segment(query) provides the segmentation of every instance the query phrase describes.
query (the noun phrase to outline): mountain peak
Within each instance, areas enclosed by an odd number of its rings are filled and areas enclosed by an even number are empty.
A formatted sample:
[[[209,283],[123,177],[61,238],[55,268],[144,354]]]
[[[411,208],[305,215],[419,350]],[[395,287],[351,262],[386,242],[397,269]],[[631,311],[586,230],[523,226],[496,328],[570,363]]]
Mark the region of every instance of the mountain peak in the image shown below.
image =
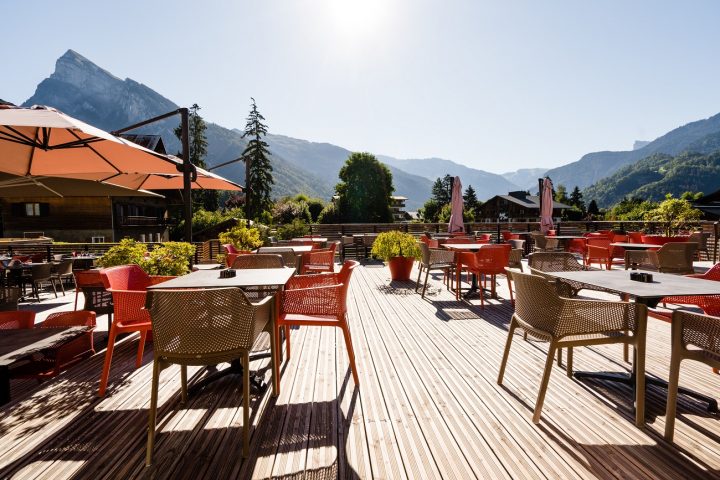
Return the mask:
[[[55,71],[51,74],[50,78],[74,85],[89,92],[98,93],[103,91],[113,84],[121,80],[83,56],[69,48],[56,62]]]

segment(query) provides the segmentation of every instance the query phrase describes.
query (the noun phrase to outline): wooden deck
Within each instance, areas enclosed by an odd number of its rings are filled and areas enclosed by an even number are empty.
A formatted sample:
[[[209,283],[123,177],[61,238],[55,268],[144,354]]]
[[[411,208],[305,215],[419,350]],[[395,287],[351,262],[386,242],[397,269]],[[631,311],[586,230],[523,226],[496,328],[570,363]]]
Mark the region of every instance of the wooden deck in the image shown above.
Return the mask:
[[[349,299],[350,319],[362,386],[353,385],[341,333],[325,328],[301,328],[292,332],[292,357],[283,367],[281,396],[253,397],[251,456],[246,462],[241,459],[242,412],[238,378],[227,377],[193,396],[185,406],[179,406],[179,370],[170,368],[161,375],[159,426],[153,468],[143,467],[152,362],[149,348],[142,369],[134,369],[135,335],[123,340],[116,351],[108,394],[103,400],[95,397],[103,352],[49,382],[13,381],[13,401],[0,410],[0,478],[124,478],[218,479],[223,478],[381,478],[390,479],[549,478],[720,478],[720,417],[707,414],[701,404],[680,396],[675,446],[663,441],[665,391],[649,387],[646,429],[634,427],[631,388],[595,381],[569,379],[559,366],[553,372],[540,425],[533,425],[531,418],[547,345],[515,338],[503,387],[495,383],[512,309],[501,281],[500,298],[481,309],[478,301],[457,303],[436,277],[425,300],[413,291],[415,283],[390,284],[387,268],[369,264],[356,270]],[[647,361],[649,373],[667,379],[670,325],[650,318]],[[620,346],[576,349],[576,370],[627,371]],[[682,368],[681,385],[720,397],[720,378],[704,366],[687,363]],[[204,373],[194,369],[193,378]]]

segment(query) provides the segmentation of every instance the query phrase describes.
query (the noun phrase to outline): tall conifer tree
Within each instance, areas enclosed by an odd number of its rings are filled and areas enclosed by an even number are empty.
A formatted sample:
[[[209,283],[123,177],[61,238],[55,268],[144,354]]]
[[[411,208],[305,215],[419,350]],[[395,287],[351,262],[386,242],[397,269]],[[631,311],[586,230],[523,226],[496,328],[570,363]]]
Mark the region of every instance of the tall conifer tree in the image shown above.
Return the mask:
[[[250,138],[242,154],[246,165],[246,214],[248,219],[257,219],[264,210],[268,210],[271,205],[270,193],[274,182],[272,173],[273,169],[269,158],[270,154],[267,143],[263,139],[267,134],[267,126],[263,123],[265,119],[258,110],[255,99],[251,97],[251,108],[242,138]]]

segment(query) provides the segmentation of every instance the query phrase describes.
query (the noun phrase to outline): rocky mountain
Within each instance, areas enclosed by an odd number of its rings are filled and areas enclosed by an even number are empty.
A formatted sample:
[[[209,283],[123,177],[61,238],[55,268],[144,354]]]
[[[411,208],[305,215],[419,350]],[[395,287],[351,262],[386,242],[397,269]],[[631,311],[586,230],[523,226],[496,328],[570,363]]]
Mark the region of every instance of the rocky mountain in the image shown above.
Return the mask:
[[[715,148],[713,153],[684,152],[676,156],[664,154],[656,154],[620,169],[614,174],[598,182],[583,192],[586,202],[594,198],[600,207],[609,207],[621,201],[623,197],[637,197],[655,201],[662,200],[668,192],[677,197],[687,191],[709,193],[716,191],[720,186],[720,150]],[[716,134],[704,144],[709,147],[712,141],[720,142],[720,135]]]
[[[546,173],[553,181],[555,185],[563,184],[570,190],[576,185],[583,189],[616,172],[626,166],[657,153],[674,156],[686,150],[691,146],[709,135],[720,131],[720,113],[707,119],[696,121],[675,129],[649,143],[643,147],[632,151],[607,151],[590,153],[585,155],[578,161],[550,170]]]
[[[478,199],[485,200],[499,194],[506,194],[511,191],[520,189],[517,185],[509,181],[500,175],[468,167],[449,160],[437,158],[417,159],[398,159],[380,154],[378,158],[389,166],[412,172],[433,182],[439,177],[443,177],[447,174],[460,177],[464,190],[468,185],[472,185],[476,192]]]
[[[111,131],[177,109],[178,105],[147,86],[128,78],[123,80],[108,72],[73,50],[69,50],[56,61],[55,71],[39,84],[34,95],[25,102],[24,106],[39,104],[52,106],[68,114],[104,129]],[[281,135],[270,134],[267,138],[273,158],[273,165],[276,184],[272,194],[277,197],[301,192],[325,199],[331,198],[338,179],[338,172],[351,151],[326,143],[316,143]],[[462,176],[464,184],[472,184],[481,199],[519,188],[500,176],[463,166],[451,161],[438,159],[400,160],[391,157],[377,156],[390,167],[394,177],[395,194],[408,197],[408,210],[418,209],[430,195],[432,180],[447,173]],[[245,145],[241,131],[222,127],[207,120],[208,146],[207,163],[211,166],[239,157]],[[170,119],[136,130],[140,133],[160,134],[169,152],[178,152],[180,145],[173,132],[180,119]],[[218,169],[217,173],[244,184],[244,165],[239,162]]]
[[[534,194],[538,188],[538,179],[543,177],[548,168],[533,168],[531,169],[520,169],[516,171],[503,173],[502,176],[512,183],[519,186],[523,190],[529,190]]]

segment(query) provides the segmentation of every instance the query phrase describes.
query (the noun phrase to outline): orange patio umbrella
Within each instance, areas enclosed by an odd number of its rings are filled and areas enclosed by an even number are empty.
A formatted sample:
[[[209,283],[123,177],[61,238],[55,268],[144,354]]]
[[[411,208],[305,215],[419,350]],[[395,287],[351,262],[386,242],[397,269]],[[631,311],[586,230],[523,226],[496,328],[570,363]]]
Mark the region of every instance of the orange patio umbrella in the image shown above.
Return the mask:
[[[0,171],[20,176],[53,176],[89,180],[102,180],[112,175],[145,173],[178,174],[177,163],[162,155],[106,132],[49,107],[35,106],[30,108],[8,107],[0,108]]]

